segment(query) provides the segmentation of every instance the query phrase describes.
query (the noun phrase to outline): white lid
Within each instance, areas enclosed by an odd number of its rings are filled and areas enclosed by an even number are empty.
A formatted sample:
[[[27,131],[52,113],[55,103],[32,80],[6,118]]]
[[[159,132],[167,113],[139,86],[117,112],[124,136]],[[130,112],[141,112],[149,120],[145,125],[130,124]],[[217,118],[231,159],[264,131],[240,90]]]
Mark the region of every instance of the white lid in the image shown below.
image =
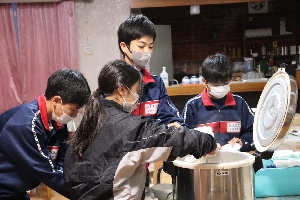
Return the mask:
[[[253,127],[253,137],[255,146],[258,151],[263,152],[268,150],[273,151],[282,143],[285,138],[294,116],[296,109],[298,95],[297,93],[298,91],[296,83],[294,78],[290,76],[286,73],[284,68],[279,68],[277,72],[270,78],[263,90],[259,100],[255,114],[254,122]]]

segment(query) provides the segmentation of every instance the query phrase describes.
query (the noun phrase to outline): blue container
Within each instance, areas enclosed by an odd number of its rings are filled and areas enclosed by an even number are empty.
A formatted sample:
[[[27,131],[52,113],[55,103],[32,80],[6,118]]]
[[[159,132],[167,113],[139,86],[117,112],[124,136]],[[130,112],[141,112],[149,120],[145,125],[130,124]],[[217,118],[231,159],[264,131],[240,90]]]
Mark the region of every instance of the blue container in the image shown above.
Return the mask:
[[[257,197],[280,196],[285,196],[300,195],[300,167],[288,167],[286,168],[263,168],[256,172],[254,181],[255,183],[255,196]]]

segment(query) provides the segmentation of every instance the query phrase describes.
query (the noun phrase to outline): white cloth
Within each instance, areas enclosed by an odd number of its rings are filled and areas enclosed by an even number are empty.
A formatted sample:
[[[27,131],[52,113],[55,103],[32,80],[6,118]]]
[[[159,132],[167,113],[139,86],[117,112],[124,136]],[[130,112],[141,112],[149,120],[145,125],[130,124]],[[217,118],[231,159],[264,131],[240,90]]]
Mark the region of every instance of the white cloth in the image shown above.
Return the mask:
[[[200,127],[194,128],[195,130],[209,134],[213,136],[214,138],[214,134],[211,127],[207,126],[202,126],[204,127]]]
[[[222,150],[229,151],[234,151],[232,152],[237,151],[241,148],[241,145],[237,143],[233,144],[235,145],[227,144],[222,146]]]

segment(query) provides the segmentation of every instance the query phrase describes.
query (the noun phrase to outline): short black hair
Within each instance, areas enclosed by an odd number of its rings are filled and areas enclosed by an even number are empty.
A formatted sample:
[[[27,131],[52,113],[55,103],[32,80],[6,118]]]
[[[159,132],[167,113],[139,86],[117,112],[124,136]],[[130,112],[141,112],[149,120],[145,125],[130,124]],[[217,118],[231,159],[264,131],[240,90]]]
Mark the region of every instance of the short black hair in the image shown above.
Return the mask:
[[[128,46],[129,46],[131,41],[138,39],[139,39],[144,36],[148,36],[154,39],[152,40],[155,41],[156,35],[155,27],[153,23],[145,16],[141,14],[139,15],[133,15],[124,20],[120,25],[117,33],[118,37],[118,45],[121,52],[124,56],[124,54],[121,49],[119,43],[123,42]]]
[[[62,69],[55,72],[48,78],[47,87],[45,91],[45,96],[47,100],[49,100],[53,97],[56,96],[60,96],[62,99],[62,103],[65,104],[69,103],[73,103],[81,107],[86,103],[91,93],[89,86],[84,76],[79,71],[72,69]]]
[[[205,60],[202,64],[202,75],[206,82],[215,83],[215,84],[228,82],[232,77],[232,68],[230,60],[227,56],[221,53],[217,53],[217,54],[209,56]]]

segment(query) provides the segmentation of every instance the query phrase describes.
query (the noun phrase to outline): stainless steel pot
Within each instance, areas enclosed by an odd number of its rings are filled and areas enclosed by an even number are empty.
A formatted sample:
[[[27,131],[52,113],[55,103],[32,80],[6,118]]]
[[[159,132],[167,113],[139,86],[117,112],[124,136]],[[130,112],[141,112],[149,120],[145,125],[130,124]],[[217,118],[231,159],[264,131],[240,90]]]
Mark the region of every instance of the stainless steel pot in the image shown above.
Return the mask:
[[[219,151],[216,156],[205,158],[207,159],[197,159],[192,162],[186,157],[176,159],[178,160],[173,161],[174,165],[179,167],[178,171],[176,189],[177,199],[182,200],[250,200],[254,199],[253,178],[254,173],[252,168],[255,158],[251,154],[240,152]]]

